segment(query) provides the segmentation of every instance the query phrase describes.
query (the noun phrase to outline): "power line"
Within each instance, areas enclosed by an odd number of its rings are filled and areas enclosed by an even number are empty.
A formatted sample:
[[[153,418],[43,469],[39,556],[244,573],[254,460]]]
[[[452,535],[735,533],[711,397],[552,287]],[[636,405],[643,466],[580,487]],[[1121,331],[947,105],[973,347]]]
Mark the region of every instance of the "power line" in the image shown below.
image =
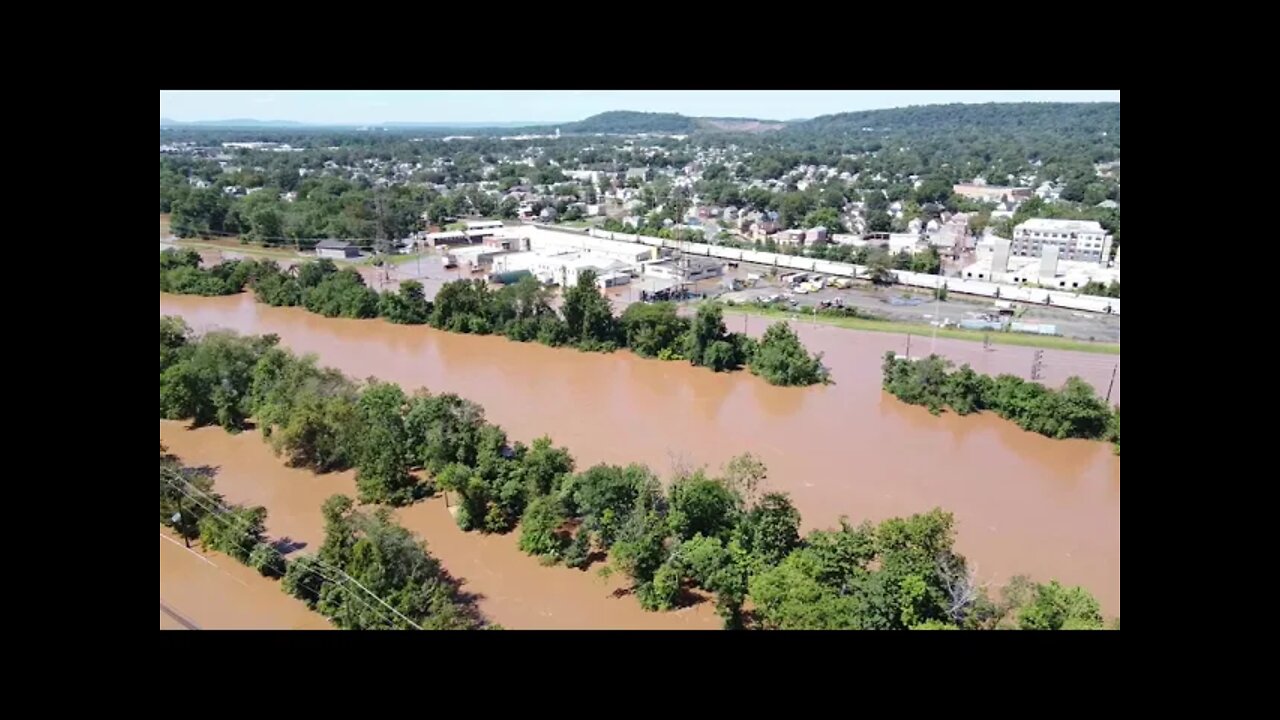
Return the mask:
[[[342,581],[332,578],[322,572],[317,567],[312,569],[324,579],[347,591],[350,597],[355,600],[359,601],[364,608],[371,611],[381,619],[388,622],[389,626],[395,629],[395,623],[391,621],[383,614],[375,608],[371,606],[362,598],[358,595],[352,592],[350,588],[343,584]],[[230,511],[211,508],[204,504],[181,488],[177,488],[178,490],[215,516],[225,520],[225,513]],[[330,570],[334,569],[318,557],[310,556],[306,556],[311,558],[318,564]],[[208,496],[193,485],[188,484],[195,492],[199,492],[203,495]],[[247,526],[240,531],[248,537],[248,528]],[[218,504],[216,500],[210,500],[216,504]],[[355,581],[347,576],[353,583]],[[413,623],[406,619],[407,622]],[[340,568],[338,571],[341,572]]]
[[[341,575],[343,580],[334,579],[314,567],[316,574],[348,591],[350,597],[359,601],[367,609],[372,611],[394,628],[396,624],[389,620],[386,615],[371,606],[344,584],[344,580],[352,583],[379,602],[398,617],[416,629],[422,630],[422,627],[405,616],[343,570],[314,555],[302,555],[311,559],[318,565],[323,568]],[[172,479],[179,479],[184,485],[198,493],[216,506],[212,508],[182,487],[174,487],[223,522],[232,523],[225,517],[231,510],[184,478],[165,478],[172,485]],[[249,537],[249,528],[245,520],[237,518],[237,523],[228,526]],[[243,522],[244,527],[235,527]]]
[[[347,580],[355,584],[406,622],[418,629],[423,629],[411,620],[401,614],[374,593],[339,568],[314,555],[305,555],[320,565],[333,572],[340,574]],[[229,512],[228,508],[217,500],[197,487],[183,479],[184,483],[222,509],[223,513]],[[340,581],[330,578],[317,570],[317,574],[332,582],[341,585]],[[247,536],[248,530],[247,524],[243,531]],[[362,604],[369,609],[373,609],[361,600]],[[386,616],[380,616],[385,620]],[[395,623],[390,623],[393,627]]]

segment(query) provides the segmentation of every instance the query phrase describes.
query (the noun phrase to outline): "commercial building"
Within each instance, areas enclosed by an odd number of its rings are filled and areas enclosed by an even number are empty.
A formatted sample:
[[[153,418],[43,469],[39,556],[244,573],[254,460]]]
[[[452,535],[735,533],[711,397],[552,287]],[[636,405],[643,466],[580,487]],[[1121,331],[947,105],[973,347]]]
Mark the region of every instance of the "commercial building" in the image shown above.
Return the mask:
[[[358,248],[350,243],[338,240],[322,240],[316,246],[316,255],[321,258],[338,259],[356,258],[360,256],[360,252]]]
[[[524,252],[504,253],[492,257],[492,270],[496,273],[506,273],[524,270],[531,272],[539,281],[564,287],[576,285],[582,271],[593,270],[597,276],[597,285],[611,287],[624,282],[616,275],[625,274],[629,277],[629,265],[606,256],[589,252],[560,251],[544,249]]]
[[[647,263],[643,267],[643,275],[684,283],[692,283],[722,275],[724,271],[724,263],[713,259],[694,257],[687,257],[680,260],[670,259]]]
[[[505,229],[501,235],[507,237],[517,237],[527,239],[527,248],[549,255],[568,252],[585,253],[601,256],[620,262],[628,267],[656,257],[656,248],[645,245],[596,237],[585,233],[575,233],[558,231],[532,226],[519,226]]]
[[[978,245],[977,260],[961,270],[961,278],[968,280],[977,280],[1021,286],[1031,285],[1049,289],[1070,291],[1077,290],[1092,281],[1104,284],[1119,280],[1119,268],[1108,268],[1093,262],[1063,260],[1059,246],[1052,244],[1043,247],[1039,257],[1013,256],[1011,240],[991,236]]]
[[[1112,242],[1112,238],[1097,221],[1061,220],[1036,218],[1025,221],[1014,228],[1012,247],[1012,255],[1020,257],[1040,257],[1044,248],[1057,245],[1060,256],[1065,260],[1097,263],[1105,265],[1109,261]]]
[[[430,247],[435,247],[471,244],[472,240],[470,236],[466,233],[461,231],[444,231],[446,232],[427,233],[424,238],[425,243]]]
[[[483,245],[453,249],[449,253],[459,265],[470,271],[475,272],[492,269],[494,258],[506,252],[503,248]]]

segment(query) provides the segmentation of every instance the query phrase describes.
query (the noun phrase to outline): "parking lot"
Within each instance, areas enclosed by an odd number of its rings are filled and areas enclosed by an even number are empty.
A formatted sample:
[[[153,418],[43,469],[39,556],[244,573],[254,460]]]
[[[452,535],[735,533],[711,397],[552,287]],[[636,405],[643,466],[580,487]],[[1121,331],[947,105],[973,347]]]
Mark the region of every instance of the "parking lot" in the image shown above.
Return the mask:
[[[765,302],[772,298],[780,299],[797,308],[810,308],[826,303],[853,308],[872,316],[894,321],[920,323],[926,326],[936,321],[957,325],[963,320],[997,313],[995,300],[950,293],[945,301],[936,300],[932,292],[898,286],[876,287],[865,281],[854,281],[852,286],[844,289],[827,287],[815,292],[799,293],[776,277],[765,274],[765,269],[749,267],[745,263],[732,274],[744,281],[748,274],[761,275],[760,279],[739,290],[720,293],[718,299],[740,303]],[[1038,305],[1015,303],[1016,315],[1021,322],[1051,324],[1056,326],[1058,335],[1068,338],[1116,343],[1120,342],[1120,317],[1115,315],[1080,312]]]

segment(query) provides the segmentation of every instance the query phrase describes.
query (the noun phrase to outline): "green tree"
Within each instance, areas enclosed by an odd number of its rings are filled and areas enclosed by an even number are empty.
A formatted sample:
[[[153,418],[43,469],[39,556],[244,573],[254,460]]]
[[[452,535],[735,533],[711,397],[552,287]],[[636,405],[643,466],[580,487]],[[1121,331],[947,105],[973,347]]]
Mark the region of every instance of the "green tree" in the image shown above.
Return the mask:
[[[521,459],[522,472],[528,487],[530,495],[534,497],[551,494],[558,494],[564,479],[571,475],[576,463],[566,448],[553,447],[550,437],[544,436],[534,440],[532,445]]]
[[[160,449],[160,523],[172,529],[180,535],[189,546],[189,541],[199,537],[201,521],[210,510],[222,502],[221,497],[213,493],[213,481],[210,475],[181,465],[176,457],[167,453],[162,443]]]
[[[867,215],[866,227],[869,232],[889,232],[892,227],[892,219],[886,211],[882,210],[872,210]]]
[[[588,567],[591,557],[591,537],[589,531],[584,527],[578,530],[569,546],[565,550],[563,556],[565,565],[571,568],[584,570]]]
[[[255,210],[250,217],[250,230],[247,236],[252,240],[266,244],[279,244],[283,241],[284,229],[283,218],[277,208],[270,205],[266,205]]]
[[[725,537],[737,523],[741,512],[741,498],[723,483],[699,473],[677,480],[669,490],[669,519],[672,531],[678,539],[688,539],[698,534],[710,537]]]
[[[409,503],[414,497],[416,480],[409,472],[410,465],[404,415],[407,399],[398,385],[373,381],[361,394],[358,404],[360,414],[363,440],[357,462],[357,486],[361,502],[399,505]]]
[[[820,384],[830,382],[828,370],[822,365],[821,354],[811,355],[807,352],[792,329],[786,323],[778,322],[768,327],[750,363],[751,372],[762,377],[771,384],[788,386]]]
[[[579,346],[588,349],[611,349],[617,346],[620,334],[618,324],[607,299],[602,295],[596,285],[596,274],[590,270],[580,272],[576,285],[565,291],[562,311],[569,335]]]
[[[775,566],[800,544],[799,529],[801,516],[786,494],[777,492],[764,495],[760,502],[749,510],[746,524],[750,534],[750,547],[754,556],[766,566]]]
[[[700,306],[684,337],[684,354],[692,364],[707,367],[717,372],[732,370],[740,366],[745,360],[744,344],[732,333],[728,332],[723,320],[723,312],[718,304],[705,303]]]
[[[318,556],[328,569],[321,575],[319,566],[312,561],[295,570],[300,563],[292,563],[283,586],[309,603],[343,629],[465,629],[477,627],[476,613],[459,599],[454,584],[422,542],[402,527],[392,522],[390,512],[384,508],[370,515],[356,511],[350,499],[339,495],[329,499],[323,507],[326,523],[324,544]]]
[[[657,479],[646,466],[635,464],[625,467],[599,464],[565,480],[560,493],[570,513],[582,519],[583,526],[595,534],[604,550],[611,548],[621,528],[642,496],[650,496],[660,492]]]
[[[1055,581],[1048,584],[1037,584],[1031,602],[1018,610],[1018,625],[1025,630],[1091,630],[1103,628],[1103,621],[1098,603],[1089,592],[1079,587],[1066,588]]]
[[[201,518],[199,527],[201,543],[205,548],[225,554],[243,563],[248,564],[255,547],[263,542],[265,531],[266,509],[262,507],[253,507],[231,506],[223,512],[209,512]]]
[[[805,217],[803,224],[806,228],[821,227],[825,227],[831,233],[839,233],[844,231],[844,227],[840,220],[839,214],[837,210],[830,207],[822,207],[808,213]]]
[[[425,299],[422,283],[409,279],[400,284],[399,292],[384,292],[379,299],[378,314],[391,322],[399,324],[425,324],[431,315],[432,309],[431,303]]]
[[[634,303],[627,308],[620,320],[625,336],[626,345],[634,352],[643,357],[656,357],[667,351],[668,357],[678,352],[684,335],[688,332],[689,321],[677,315],[677,309],[674,303]]]
[[[569,540],[561,529],[568,519],[563,505],[559,499],[551,496],[543,496],[532,501],[526,509],[521,521],[520,549],[531,555],[548,556],[559,560],[569,544]]]

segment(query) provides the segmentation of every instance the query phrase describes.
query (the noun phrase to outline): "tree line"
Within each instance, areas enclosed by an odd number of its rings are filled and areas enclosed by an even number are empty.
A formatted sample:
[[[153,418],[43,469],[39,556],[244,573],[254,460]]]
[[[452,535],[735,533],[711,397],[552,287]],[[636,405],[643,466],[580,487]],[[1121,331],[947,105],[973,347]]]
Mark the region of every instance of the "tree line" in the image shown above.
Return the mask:
[[[583,570],[600,563],[602,574],[624,573],[643,608],[666,611],[711,595],[726,628],[826,629],[1084,629],[1104,626],[1098,604],[1086,590],[1017,579],[995,600],[975,580],[964,557],[954,552],[954,518],[942,510],[871,524],[800,534],[800,515],[785,493],[768,492],[766,466],[749,454],[734,458],[718,474],[679,468],[666,487],[647,466],[601,464],[579,471],[572,455],[543,436],[528,446],[510,442],[502,428],[485,421],[481,406],[452,394],[404,393],[399,386],[370,379],[361,385],[279,347],[276,338],[213,332],[196,339],[178,318],[161,318],[161,417],[220,423],[229,430],[245,429],[249,416],[287,463],[321,472],[355,467],[360,502],[404,504],[440,489],[458,498],[456,521],[463,530],[505,534],[519,527],[519,547],[528,554]],[[475,627],[479,622],[468,614],[442,569],[408,532],[391,524],[385,510],[362,514],[348,498],[337,496],[325,502],[326,540],[317,559],[270,563],[272,575],[283,575],[285,588],[345,628],[379,627],[375,609],[357,607],[332,567],[339,567],[424,627]],[[222,544],[247,559],[261,542],[265,510],[247,511],[258,531],[238,545]],[[162,458],[162,522],[171,517]]]
[[[364,318],[381,317],[398,324],[427,324],[438,329],[469,334],[498,334],[518,342],[538,342],[552,347],[571,346],[584,351],[610,352],[625,347],[644,357],[685,361],[720,372],[746,367],[772,385],[812,385],[830,381],[820,355],[809,354],[785,322],[771,327],[760,341],[726,330],[720,306],[704,303],[692,320],[678,316],[674,303],[634,304],[616,318],[607,299],[597,290],[594,271],[582,271],[575,286],[566,289],[559,312],[551,306],[551,291],[530,276],[496,290],[480,280],[458,280],[444,284],[433,301],[426,300],[420,282],[404,281],[399,290],[380,294],[368,287],[356,269],[339,267],[329,258],[303,263],[287,271],[270,261],[229,261],[203,271],[197,252],[168,250],[161,252],[161,291],[188,294],[232,294],[251,286],[258,301],[274,306],[300,306],[327,317]]]
[[[220,552],[260,572],[264,577],[281,580],[281,589],[298,598],[342,629],[472,629],[486,626],[471,597],[466,595],[415,535],[393,522],[385,507],[368,514],[356,510],[351,499],[341,495],[332,496],[321,506],[325,522],[325,541],[317,556],[302,555],[290,562],[265,535],[266,508],[229,505],[214,491],[211,471],[184,466],[160,444],[160,521],[189,543],[196,539],[203,549]]]
[[[936,355],[913,361],[888,352],[883,363],[883,388],[897,398],[910,404],[926,406],[934,415],[948,408],[960,415],[989,410],[1027,430],[1055,439],[1079,438],[1111,441],[1118,456],[1120,451],[1120,408],[1110,410],[1089,384],[1078,377],[1070,377],[1061,389],[1055,390],[1010,374],[993,377],[977,373],[967,364],[952,372],[952,362]]]

